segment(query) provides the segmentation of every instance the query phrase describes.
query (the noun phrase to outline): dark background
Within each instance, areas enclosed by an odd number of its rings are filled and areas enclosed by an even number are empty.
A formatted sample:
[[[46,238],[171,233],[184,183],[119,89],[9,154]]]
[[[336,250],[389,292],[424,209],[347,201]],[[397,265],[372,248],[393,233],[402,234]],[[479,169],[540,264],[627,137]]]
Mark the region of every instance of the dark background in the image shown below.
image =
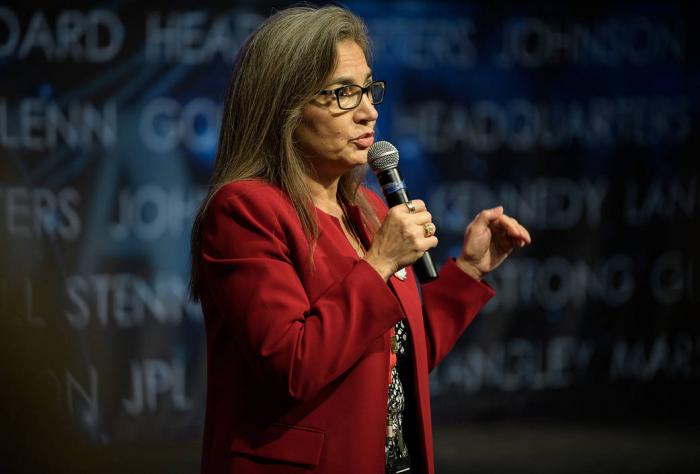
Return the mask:
[[[533,246],[517,252],[488,279],[498,293],[431,378],[437,468],[439,473],[568,472],[695,472],[699,470],[700,328],[698,306],[698,93],[700,82],[697,23],[689,5],[674,2],[574,3],[351,2],[346,5],[367,20],[375,44],[374,77],[388,80],[388,97],[380,109],[377,138],[392,141],[401,152],[401,168],[412,196],[425,199],[437,225],[441,244],[433,255],[439,262],[457,253],[465,226],[479,210],[501,204],[532,232]],[[204,340],[200,308],[187,300],[188,242],[192,214],[204,192],[214,157],[222,99],[237,48],[250,32],[281,3],[110,2],[0,4],[0,366],[1,472],[198,472],[204,389]]]

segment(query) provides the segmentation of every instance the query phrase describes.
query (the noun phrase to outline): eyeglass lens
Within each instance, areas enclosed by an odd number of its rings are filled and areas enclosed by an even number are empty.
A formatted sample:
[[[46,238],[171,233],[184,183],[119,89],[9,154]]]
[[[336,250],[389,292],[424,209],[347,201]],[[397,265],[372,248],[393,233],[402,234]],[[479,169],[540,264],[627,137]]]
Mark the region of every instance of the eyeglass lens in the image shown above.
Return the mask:
[[[355,85],[350,85],[342,87],[339,91],[337,95],[340,107],[346,109],[357,107],[360,103],[362,99],[362,87]],[[369,89],[369,97],[372,104],[377,104],[383,101],[384,88],[382,83],[373,83]]]

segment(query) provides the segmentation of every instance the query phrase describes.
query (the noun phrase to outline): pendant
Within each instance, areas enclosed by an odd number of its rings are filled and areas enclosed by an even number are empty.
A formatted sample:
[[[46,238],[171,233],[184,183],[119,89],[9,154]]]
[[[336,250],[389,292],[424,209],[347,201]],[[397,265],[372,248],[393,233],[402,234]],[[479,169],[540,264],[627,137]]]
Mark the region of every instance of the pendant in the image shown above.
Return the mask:
[[[394,273],[394,276],[398,279],[402,281],[405,281],[407,277],[407,272],[405,267],[401,269]]]

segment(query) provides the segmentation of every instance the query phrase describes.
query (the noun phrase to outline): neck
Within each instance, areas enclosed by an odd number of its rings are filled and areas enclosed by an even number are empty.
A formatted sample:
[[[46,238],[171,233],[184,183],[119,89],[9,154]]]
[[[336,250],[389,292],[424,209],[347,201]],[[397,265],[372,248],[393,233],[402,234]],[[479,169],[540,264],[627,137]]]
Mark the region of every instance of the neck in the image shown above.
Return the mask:
[[[341,217],[343,213],[338,200],[338,189],[339,177],[325,180],[318,177],[308,177],[307,182],[314,205],[323,211],[337,217]]]

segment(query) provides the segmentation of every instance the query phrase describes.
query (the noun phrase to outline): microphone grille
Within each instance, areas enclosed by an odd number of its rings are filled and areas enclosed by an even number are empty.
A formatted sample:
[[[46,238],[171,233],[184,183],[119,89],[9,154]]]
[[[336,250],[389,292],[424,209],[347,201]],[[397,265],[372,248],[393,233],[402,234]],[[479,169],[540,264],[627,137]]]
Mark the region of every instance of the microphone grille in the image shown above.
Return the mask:
[[[368,151],[368,162],[372,170],[376,173],[397,167],[399,160],[399,153],[395,146],[386,141],[380,141],[373,144]]]

